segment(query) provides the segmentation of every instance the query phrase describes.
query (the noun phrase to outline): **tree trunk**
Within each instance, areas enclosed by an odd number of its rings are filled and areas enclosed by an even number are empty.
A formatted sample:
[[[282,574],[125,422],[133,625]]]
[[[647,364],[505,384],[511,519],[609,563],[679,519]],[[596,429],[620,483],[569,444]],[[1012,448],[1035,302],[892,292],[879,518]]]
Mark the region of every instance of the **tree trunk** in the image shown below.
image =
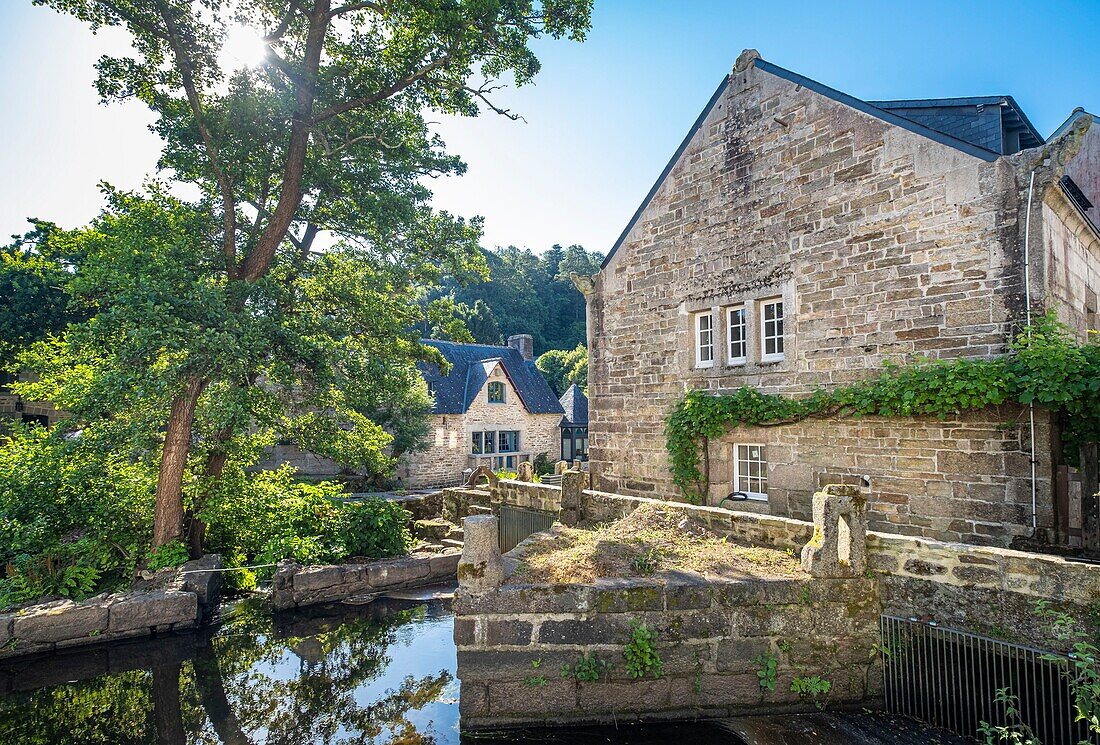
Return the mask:
[[[204,493],[194,506],[193,510],[188,512],[188,536],[189,552],[192,559],[202,558],[203,548],[206,524],[198,515],[209,497],[209,493]],[[227,460],[227,453],[218,448],[209,454],[204,470],[204,474],[207,484],[211,484],[220,478]],[[224,438],[221,431],[215,438],[219,446],[229,439],[229,434],[224,429],[225,434]]]
[[[157,733],[157,741],[159,745],[185,745],[186,739],[181,713],[180,692],[180,682],[181,664],[176,663],[152,667],[152,693],[154,709],[154,717]]]
[[[180,538],[183,524],[182,479],[188,456],[196,406],[206,382],[192,376],[187,382],[183,392],[174,399],[166,433],[157,485],[154,518],[153,547],[160,546]]]

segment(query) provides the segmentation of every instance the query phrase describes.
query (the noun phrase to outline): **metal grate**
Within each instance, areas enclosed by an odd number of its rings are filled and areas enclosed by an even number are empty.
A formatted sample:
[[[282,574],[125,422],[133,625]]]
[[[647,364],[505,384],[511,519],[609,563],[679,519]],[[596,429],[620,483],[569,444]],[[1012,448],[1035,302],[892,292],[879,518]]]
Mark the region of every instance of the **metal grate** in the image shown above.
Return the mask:
[[[556,513],[521,508],[501,503],[498,507],[498,533],[501,552],[506,553],[532,534],[547,530],[552,526],[556,519]]]
[[[888,711],[907,716],[967,737],[977,737],[982,720],[998,727],[1014,723],[1006,718],[1004,706],[995,701],[997,689],[1006,688],[1016,697],[1021,720],[1029,726],[1042,745],[1076,745],[1080,743],[1100,743],[1100,736],[1089,734],[1084,723],[1074,722],[1073,699],[1060,662],[1043,659],[1050,652],[937,626],[929,623],[883,615],[880,620],[883,650],[885,697]]]

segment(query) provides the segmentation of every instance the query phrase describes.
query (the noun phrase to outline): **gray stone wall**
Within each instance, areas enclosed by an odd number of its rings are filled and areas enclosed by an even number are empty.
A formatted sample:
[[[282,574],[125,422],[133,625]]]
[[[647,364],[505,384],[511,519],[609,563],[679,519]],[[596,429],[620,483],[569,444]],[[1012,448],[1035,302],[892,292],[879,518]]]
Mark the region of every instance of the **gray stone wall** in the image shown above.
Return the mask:
[[[182,565],[176,575],[158,581],[163,586],[104,595],[78,602],[66,599],[41,603],[0,615],[0,659],[52,652],[70,648],[193,628],[211,615],[217,603],[220,581],[221,558],[215,554]]]
[[[830,681],[831,691],[819,701],[833,704],[861,702],[877,695],[881,674],[871,651],[878,640],[878,607],[872,580],[707,581],[683,574],[665,583],[643,580],[607,580],[588,585],[548,586],[507,586],[477,596],[461,592],[455,600],[461,716],[463,729],[544,723],[594,722],[711,717],[770,710],[815,710],[815,700],[790,691],[794,678],[816,676]],[[657,632],[663,675],[633,679],[628,675],[622,652],[633,623],[644,623]],[[611,664],[599,681],[587,682],[562,675],[563,666],[574,667],[583,654]],[[774,655],[778,663],[773,691],[761,686],[762,655]]]
[[[790,395],[866,379],[887,362],[929,357],[983,357],[1004,352],[1012,324],[1024,316],[1021,207],[1026,194],[1028,169],[1041,160],[1031,151],[988,163],[892,125],[749,65],[733,71],[729,85],[604,270],[595,279],[590,297],[590,463],[596,489],[674,499],[663,425],[672,407],[688,389],[729,390],[744,386]],[[944,423],[898,418],[860,422],[817,422],[768,429],[766,444],[776,452],[776,494],[768,508],[778,514],[805,517],[818,472],[833,469],[872,477],[884,485],[870,516],[875,527],[944,539],[1003,543],[1031,530],[1030,483],[1017,465],[1031,456],[1017,411],[991,409]],[[781,296],[785,304],[785,356],[780,362],[764,362],[760,358],[760,301]],[[728,363],[725,310],[739,304],[746,308],[749,355],[745,363]],[[1046,419],[1039,420],[1039,526],[1052,524],[1049,480],[1053,465]],[[715,363],[709,368],[694,366],[693,314],[709,310],[715,314]],[[730,437],[712,455],[715,500],[731,489]],[[1059,175],[1055,166],[1038,175],[1038,194],[1050,193]],[[1032,302],[1042,305],[1044,281],[1036,274]]]
[[[288,559],[280,562],[273,580],[272,605],[277,611],[330,602],[337,602],[348,598],[399,589],[432,585],[456,578],[459,553],[433,556],[415,556],[381,560],[362,564],[322,565],[303,566]]]

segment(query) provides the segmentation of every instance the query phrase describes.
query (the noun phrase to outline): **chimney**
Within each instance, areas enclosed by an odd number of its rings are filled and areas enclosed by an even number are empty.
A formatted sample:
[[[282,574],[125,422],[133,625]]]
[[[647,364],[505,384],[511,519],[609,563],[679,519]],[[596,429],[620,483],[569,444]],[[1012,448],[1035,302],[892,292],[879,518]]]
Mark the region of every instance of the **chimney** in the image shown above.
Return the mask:
[[[526,361],[533,361],[533,336],[529,334],[516,334],[508,337],[507,346],[514,348],[519,351],[521,355]]]

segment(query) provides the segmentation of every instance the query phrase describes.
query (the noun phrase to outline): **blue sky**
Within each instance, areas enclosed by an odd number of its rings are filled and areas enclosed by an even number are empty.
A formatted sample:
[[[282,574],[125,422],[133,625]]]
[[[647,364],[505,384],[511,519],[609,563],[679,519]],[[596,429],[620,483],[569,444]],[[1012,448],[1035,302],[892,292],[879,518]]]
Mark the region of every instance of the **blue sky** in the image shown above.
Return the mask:
[[[700,0],[596,0],[595,23],[586,43],[539,41],[536,46],[544,67],[535,84],[506,94],[500,101],[525,116],[526,122],[512,122],[488,113],[470,121],[430,116],[450,147],[470,164],[466,176],[432,182],[437,206],[462,215],[486,217],[485,246],[515,244],[541,251],[554,243],[578,243],[603,252],[609,248],[742,48],[757,48],[764,58],[858,97],[872,99],[1012,94],[1045,137],[1078,105],[1100,115],[1100,0],[1069,2],[707,2]],[[94,37],[77,22],[18,0],[0,0],[0,96],[6,111],[0,122],[0,237],[25,230],[24,217],[37,216],[72,227],[91,219],[102,205],[95,183],[103,179],[123,188],[135,188],[154,169],[159,143],[146,129],[151,117],[138,104],[100,106],[92,86],[94,60],[103,52],[126,48],[125,35],[107,30]]]

